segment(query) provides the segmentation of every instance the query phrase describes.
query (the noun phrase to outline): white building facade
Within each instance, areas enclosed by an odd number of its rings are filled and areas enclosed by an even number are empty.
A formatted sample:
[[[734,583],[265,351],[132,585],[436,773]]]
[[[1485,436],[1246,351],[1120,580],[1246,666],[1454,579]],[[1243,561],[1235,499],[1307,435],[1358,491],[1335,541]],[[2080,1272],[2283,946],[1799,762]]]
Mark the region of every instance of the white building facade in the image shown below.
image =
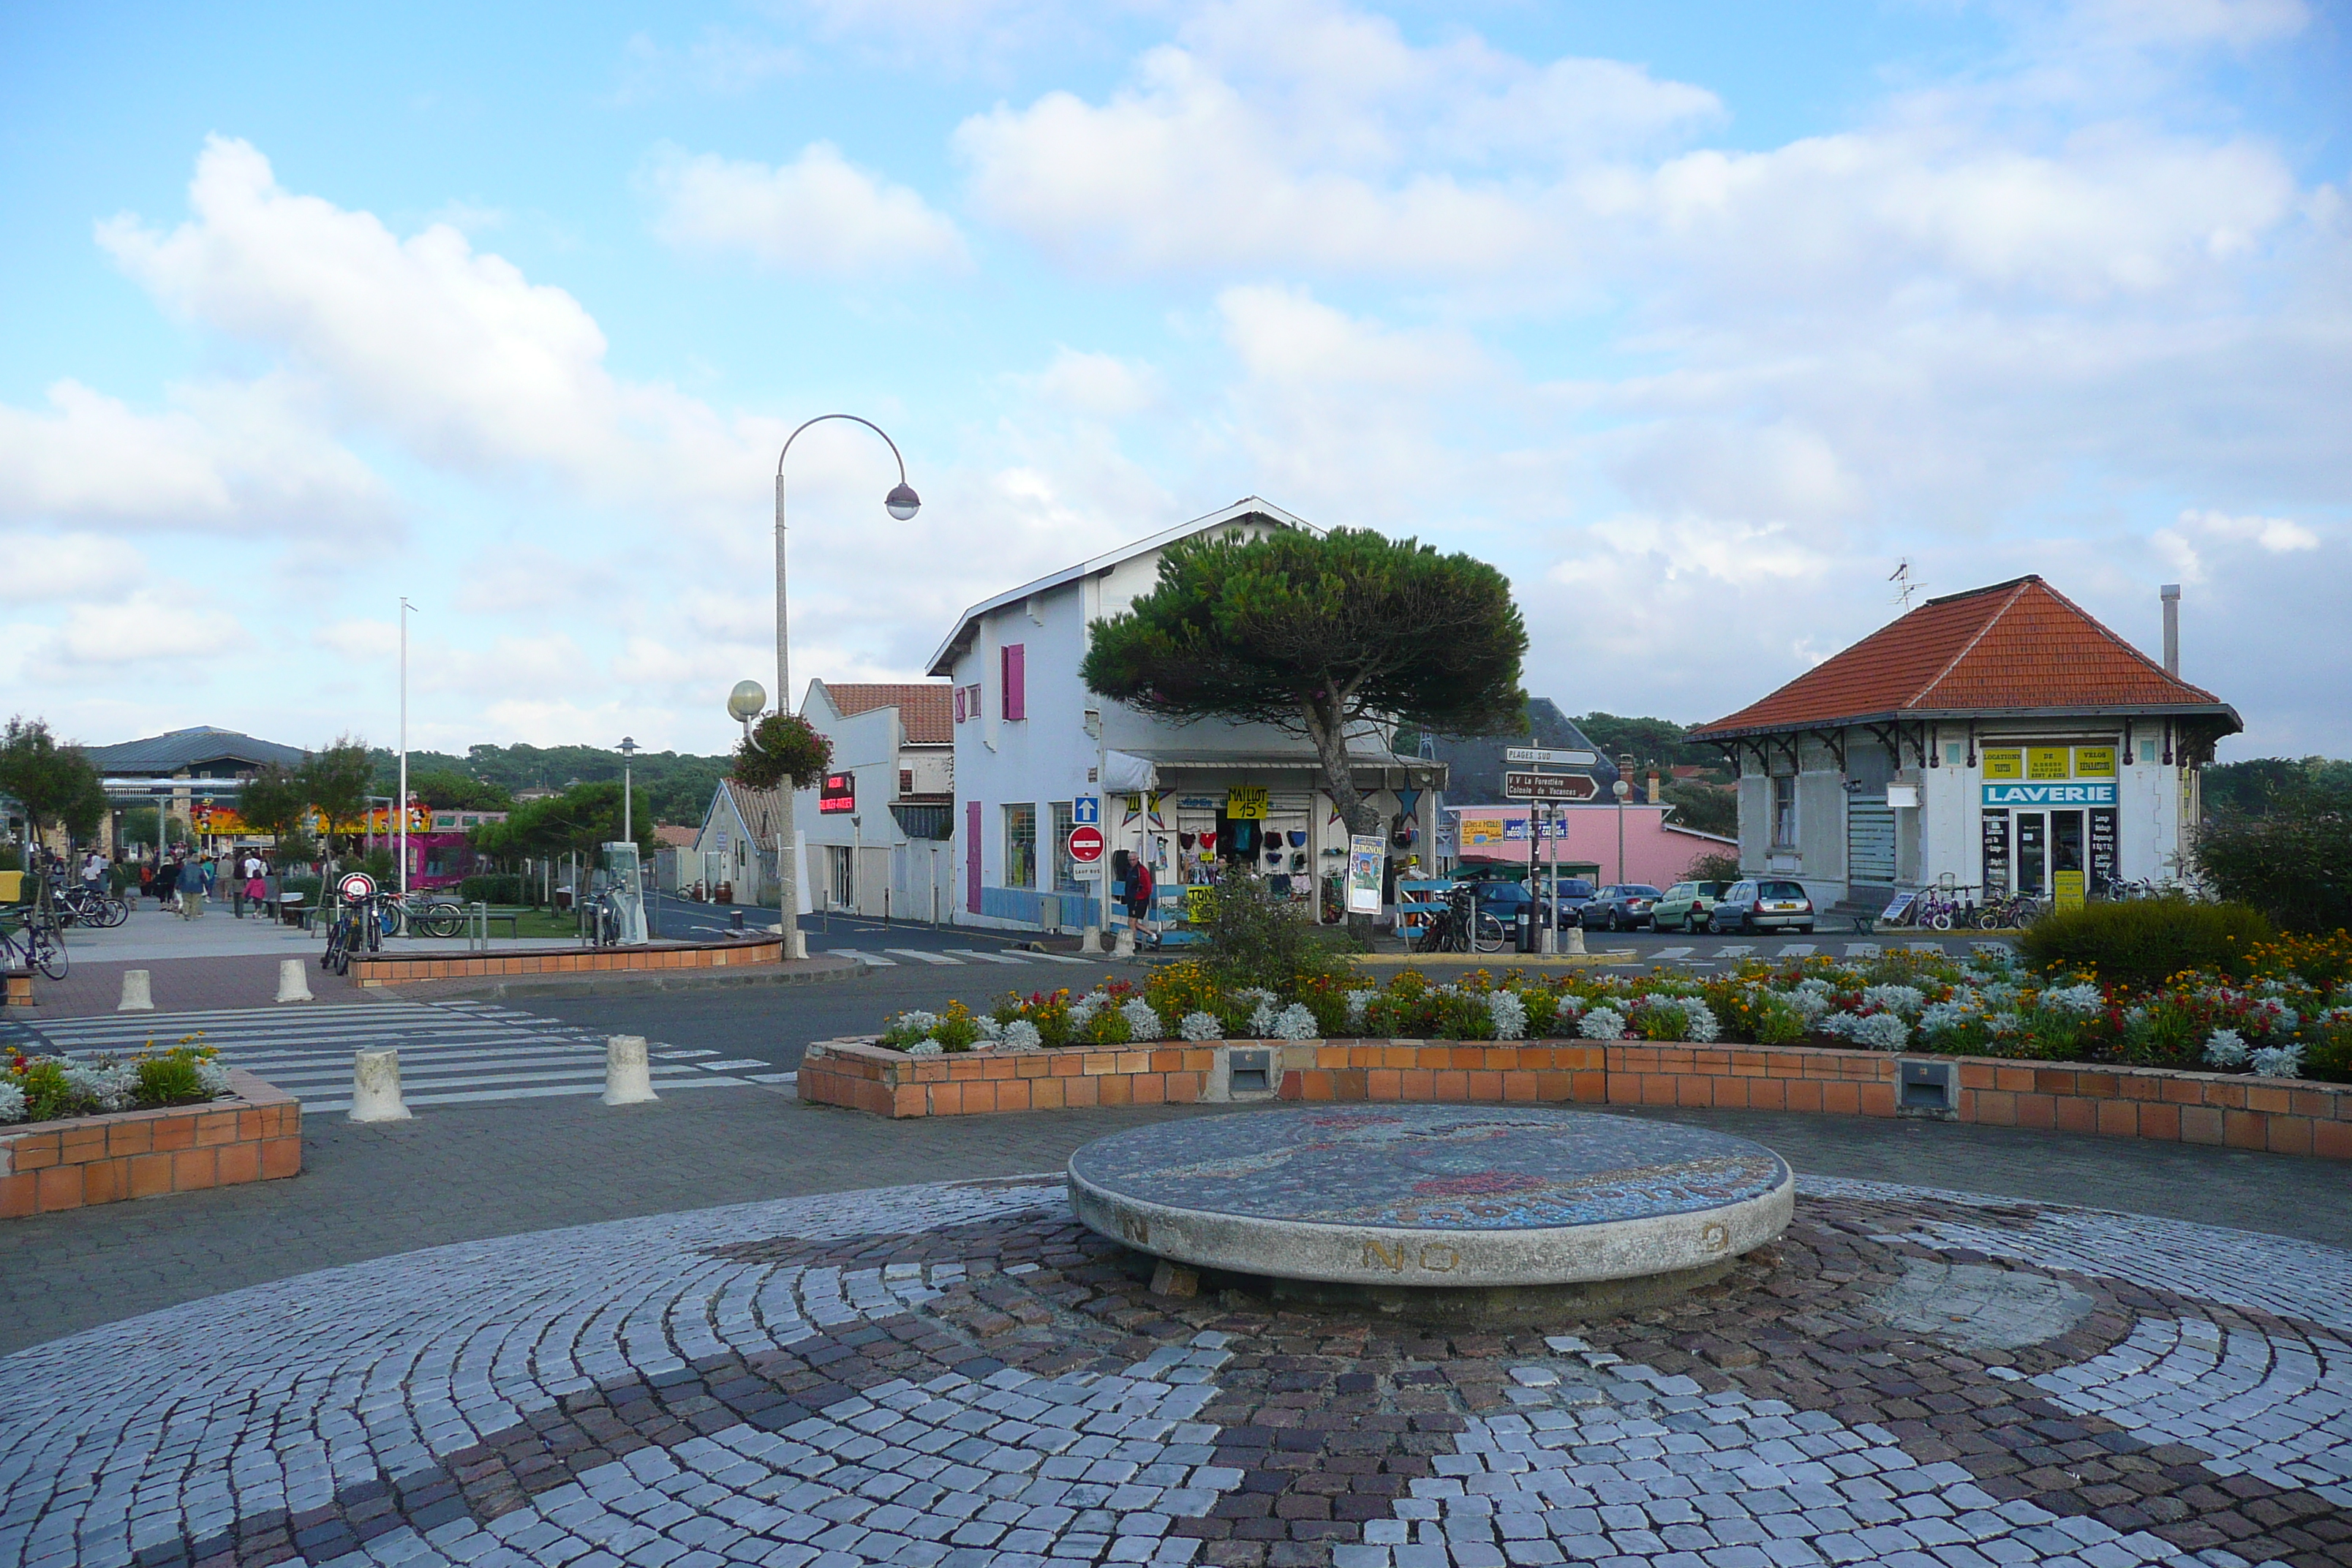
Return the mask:
[[[1172,724],[1088,693],[1079,674],[1094,623],[1119,613],[1155,586],[1160,552],[1181,538],[1234,531],[1248,537],[1309,524],[1253,497],[1226,509],[1003,593],[965,612],[926,670],[949,683],[953,739],[955,921],[1001,929],[1069,930],[1125,921],[1124,908],[1106,921],[1106,881],[1130,889],[1126,868],[1148,867],[1156,895],[1146,919],[1171,921],[1209,863],[1247,861],[1315,915],[1330,917],[1349,839],[1307,742],[1266,725]],[[1359,791],[1367,791],[1392,841],[1391,859],[1416,853],[1428,865],[1444,764],[1393,755],[1385,732],[1370,730],[1350,739]],[[1066,850],[1074,826],[1098,826],[1108,876],[1088,878]]]
[[[2035,575],[1929,602],[1745,710],[1691,732],[1690,740],[1719,742],[1739,765],[1740,865],[1748,875],[1779,875],[1802,881],[1818,906],[1880,904],[1900,891],[1946,883],[1984,900],[2020,891],[2045,900],[2096,896],[2120,881],[2180,881],[2200,811],[2200,775],[2219,740],[2242,727],[2234,710],[2132,647]]]
[[[804,872],[814,906],[874,917],[925,921],[944,921],[952,913],[954,858],[951,834],[955,765],[950,687],[946,682],[876,684],[820,682],[812,680],[799,711],[833,746],[832,765],[824,782],[800,791],[794,811],[806,851]]]

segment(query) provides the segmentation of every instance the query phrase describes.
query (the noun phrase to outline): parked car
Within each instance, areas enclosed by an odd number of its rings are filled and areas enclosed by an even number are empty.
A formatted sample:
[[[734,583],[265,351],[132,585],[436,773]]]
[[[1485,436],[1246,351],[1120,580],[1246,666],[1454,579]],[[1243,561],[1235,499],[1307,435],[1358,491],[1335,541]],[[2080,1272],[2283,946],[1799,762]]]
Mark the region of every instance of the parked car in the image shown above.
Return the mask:
[[[1791,930],[1805,933],[1814,932],[1816,918],[1813,905],[1801,883],[1783,879],[1760,879],[1737,882],[1717,901],[1706,922],[1707,931],[1717,933],[1769,930]]]
[[[1589,878],[1562,876],[1558,879],[1558,900],[1559,924],[1563,929],[1579,925],[1582,910],[1597,893],[1597,887]],[[1550,886],[1548,875],[1539,865],[1527,884],[1539,902]]]
[[[1645,884],[1613,884],[1602,887],[1582,910],[1582,924],[1588,929],[1601,929],[1612,931],[1650,926],[1654,901],[1662,896],[1660,889]]]
[[[1532,906],[1538,928],[1553,923],[1545,907],[1545,880],[1540,875],[1525,883],[1499,879],[1480,879],[1474,881],[1478,907],[1510,926],[1516,921],[1521,906]],[[1577,924],[1579,909],[1591,897],[1592,885],[1583,879],[1560,879],[1559,905],[1563,927]]]
[[[1685,881],[1671,886],[1652,908],[1652,930],[1662,931],[1675,929],[1693,935],[1706,928],[1706,918],[1729,884],[1715,881]]]

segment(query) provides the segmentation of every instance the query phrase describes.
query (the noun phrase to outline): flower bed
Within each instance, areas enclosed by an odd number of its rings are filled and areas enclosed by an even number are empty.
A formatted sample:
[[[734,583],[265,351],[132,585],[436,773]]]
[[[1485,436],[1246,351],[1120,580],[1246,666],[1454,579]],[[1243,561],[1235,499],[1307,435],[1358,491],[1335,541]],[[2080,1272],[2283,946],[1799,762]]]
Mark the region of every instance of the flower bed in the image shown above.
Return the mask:
[[[229,1070],[216,1062],[216,1054],[199,1033],[184,1037],[174,1046],[158,1052],[152,1040],[141,1053],[126,1061],[106,1054],[78,1062],[63,1057],[29,1057],[16,1053],[0,1059],[0,1124],[53,1121],[128,1110],[147,1110],[208,1102],[229,1093]]]
[[[247,1072],[228,1068],[226,1096],[192,1104],[119,1111],[0,1127],[0,1220],[155,1195],[294,1176],[302,1169],[299,1101]]]
[[[1752,962],[1713,978],[1661,969],[1644,975],[1475,973],[1444,984],[1407,969],[1381,985],[1349,975],[1308,977],[1282,993],[1260,988],[1224,991],[1201,963],[1171,963],[1139,983],[1113,980],[1094,992],[1011,994],[982,1013],[953,1002],[943,1013],[905,1013],[891,1019],[877,1044],[917,1056],[1230,1039],[1405,1038],[1504,1041],[1538,1038],[1743,1043],[2157,1068],[2352,1083],[2352,940],[2342,936],[2257,945],[2229,973],[2184,973],[2146,991],[2104,984],[2086,973],[2040,977],[1990,954],[1963,963],[1939,954],[1894,953],[1865,961]]]

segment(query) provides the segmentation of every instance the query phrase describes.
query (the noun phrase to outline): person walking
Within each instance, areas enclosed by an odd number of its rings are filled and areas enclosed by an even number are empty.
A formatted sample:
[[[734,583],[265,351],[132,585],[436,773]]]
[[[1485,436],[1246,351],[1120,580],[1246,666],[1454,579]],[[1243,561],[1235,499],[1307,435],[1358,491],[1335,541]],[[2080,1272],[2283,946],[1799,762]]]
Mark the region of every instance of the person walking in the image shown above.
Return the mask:
[[[98,893],[106,873],[108,863],[104,855],[94,847],[85,858],[81,877],[85,889],[91,893]]]
[[[242,900],[253,904],[260,918],[268,919],[266,866],[257,852],[248,852],[243,865],[243,887]]]
[[[184,920],[195,920],[202,915],[205,884],[205,868],[201,858],[192,856],[181,863],[176,883],[180,902],[180,914]]]
[[[152,886],[160,909],[178,911],[177,897],[181,863],[178,859],[160,856]]]

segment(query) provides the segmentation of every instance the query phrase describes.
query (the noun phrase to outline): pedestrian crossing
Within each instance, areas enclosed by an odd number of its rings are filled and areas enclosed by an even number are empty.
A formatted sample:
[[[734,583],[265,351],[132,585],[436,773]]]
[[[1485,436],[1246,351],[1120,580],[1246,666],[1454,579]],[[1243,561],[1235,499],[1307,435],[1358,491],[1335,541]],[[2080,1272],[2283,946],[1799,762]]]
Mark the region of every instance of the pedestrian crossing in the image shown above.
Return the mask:
[[[1101,957],[1008,949],[995,950],[953,948],[938,951],[893,947],[877,952],[854,948],[832,948],[824,950],[827,955],[856,959],[875,967],[893,967],[911,963],[937,966],[956,966],[978,964],[1023,965],[1036,963],[1082,966],[1102,963]]]
[[[1621,964],[1679,963],[1700,969],[1722,962],[1734,962],[1760,957],[1777,961],[1807,959],[1820,955],[1824,944],[1810,942],[1793,942],[1782,943],[1727,942],[1704,950],[1694,944],[1669,945],[1645,951],[1634,950]],[[1880,957],[1885,950],[1882,943],[1856,941],[1841,944],[1843,956],[1851,960]],[[1943,943],[1921,942],[1905,944],[1910,952],[1928,953],[1948,952]],[[2008,952],[2007,945],[1995,942],[1971,942],[1969,949],[1978,952]]]
[[[354,1051],[395,1048],[400,1054],[404,1099],[410,1107],[460,1105],[602,1093],[604,1084],[605,1037],[494,1004],[454,1001],[436,1004],[398,1002],[219,1011],[0,1023],[0,1047],[71,1056],[132,1055],[152,1044],[163,1048],[199,1034],[225,1065],[248,1069],[299,1100],[308,1113],[348,1110]],[[797,1076],[754,1058],[720,1058],[721,1053],[649,1042],[651,1078],[656,1092],[794,1082]]]

